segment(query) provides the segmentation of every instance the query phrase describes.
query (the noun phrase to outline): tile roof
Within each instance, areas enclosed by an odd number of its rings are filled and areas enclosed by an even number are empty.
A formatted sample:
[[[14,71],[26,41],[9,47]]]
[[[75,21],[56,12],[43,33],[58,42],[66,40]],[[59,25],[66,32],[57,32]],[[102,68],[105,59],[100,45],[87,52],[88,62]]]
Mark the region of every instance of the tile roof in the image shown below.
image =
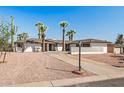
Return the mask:
[[[79,43],[79,41],[81,41],[83,43],[113,43],[111,42],[106,40],[92,39],[82,39],[84,40],[77,40],[71,41],[65,40],[65,43]],[[35,38],[29,38],[25,41],[28,42],[33,42],[42,43],[42,40]],[[62,43],[62,40],[59,40],[49,39],[44,40],[47,42],[58,43]],[[23,40],[18,40],[15,42],[26,42]]]
[[[76,40],[71,43],[79,43],[79,41],[81,41],[83,43],[113,43],[111,42],[106,40],[94,39],[84,39],[82,40]]]

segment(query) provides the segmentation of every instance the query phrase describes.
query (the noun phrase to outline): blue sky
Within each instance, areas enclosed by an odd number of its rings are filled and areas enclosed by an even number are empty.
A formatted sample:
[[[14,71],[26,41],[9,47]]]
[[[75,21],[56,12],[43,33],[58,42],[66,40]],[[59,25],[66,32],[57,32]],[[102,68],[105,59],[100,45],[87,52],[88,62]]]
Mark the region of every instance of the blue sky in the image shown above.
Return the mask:
[[[47,37],[48,38],[61,39],[62,34],[62,30],[60,26],[59,27],[59,22],[63,21],[64,20],[68,22],[69,24],[67,30],[71,29],[75,29],[77,32],[75,36],[75,39],[79,39],[92,38],[107,40],[112,41],[114,42],[118,33],[124,33],[124,7],[101,7],[94,7],[85,6],[81,7],[71,6],[60,6],[62,7],[56,6],[57,7],[49,6],[35,7],[31,6],[25,7],[8,7],[4,6],[3,8],[1,5],[0,10],[0,18],[10,21],[9,17],[14,15],[15,19],[15,24],[18,25],[19,29],[18,33],[25,32],[27,32],[28,33],[30,37],[39,37],[37,36],[38,32],[36,26],[34,25],[38,22],[42,22],[48,26]]]

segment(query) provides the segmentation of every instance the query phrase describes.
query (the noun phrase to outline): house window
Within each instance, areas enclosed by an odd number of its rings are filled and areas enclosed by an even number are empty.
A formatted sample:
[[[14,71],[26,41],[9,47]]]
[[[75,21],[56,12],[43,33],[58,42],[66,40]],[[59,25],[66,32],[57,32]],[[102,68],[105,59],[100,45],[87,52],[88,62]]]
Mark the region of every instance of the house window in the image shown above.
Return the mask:
[[[83,44],[83,47],[90,47],[90,44]]]

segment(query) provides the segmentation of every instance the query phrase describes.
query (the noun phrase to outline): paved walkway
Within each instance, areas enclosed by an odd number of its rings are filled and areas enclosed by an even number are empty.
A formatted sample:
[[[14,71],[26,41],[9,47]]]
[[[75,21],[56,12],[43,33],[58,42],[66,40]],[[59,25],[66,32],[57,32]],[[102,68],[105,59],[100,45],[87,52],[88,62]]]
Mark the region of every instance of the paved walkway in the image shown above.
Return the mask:
[[[91,59],[83,59],[81,63],[82,64],[82,68],[86,70],[94,73],[98,75],[105,75],[111,77],[116,74],[124,74],[124,68],[120,68],[114,67],[108,64],[98,62],[90,60]],[[50,53],[48,54],[60,60],[64,60],[63,61],[71,64],[75,66],[78,66],[78,60],[74,59],[71,55],[70,57],[70,54],[61,53],[59,54],[54,53]]]

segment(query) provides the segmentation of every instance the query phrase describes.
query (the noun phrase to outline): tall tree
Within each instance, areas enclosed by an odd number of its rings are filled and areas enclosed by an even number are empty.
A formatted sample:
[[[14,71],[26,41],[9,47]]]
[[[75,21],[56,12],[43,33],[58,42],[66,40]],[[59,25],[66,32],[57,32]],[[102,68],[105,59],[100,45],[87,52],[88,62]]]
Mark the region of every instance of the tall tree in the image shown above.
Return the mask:
[[[26,40],[29,36],[28,37],[28,33],[23,32],[21,36],[22,36],[22,40],[26,41]]]
[[[29,36],[27,35],[29,34],[24,32],[22,33],[17,35],[17,40],[26,40]]]
[[[16,34],[17,30],[17,26],[14,25],[14,17],[12,16],[10,16],[11,20],[11,48],[13,52],[14,48],[14,35]]]
[[[4,51],[8,50],[9,46],[9,36],[10,38],[9,26],[6,24],[2,24],[0,27],[0,41],[1,49],[2,47]]]
[[[17,40],[22,40],[23,38],[22,34],[18,34],[17,36]]]
[[[38,27],[38,38],[41,39],[41,28],[43,25],[43,23],[38,23],[34,25]]]
[[[66,36],[68,36],[69,40],[70,42],[71,40],[71,32],[69,31],[67,31]]]
[[[45,40],[46,34],[45,33],[47,30],[47,26],[45,24],[41,23],[37,23],[36,26],[38,27],[39,35],[40,38],[38,38],[42,40],[42,52],[46,51],[45,50]]]
[[[74,35],[75,33],[76,35],[76,31],[74,30],[70,30],[66,33],[66,37],[67,35],[69,37],[69,41],[73,41]]]
[[[124,42],[123,34],[118,34],[117,37],[115,44],[119,44],[120,46],[120,51],[122,54],[122,46]]]
[[[9,40],[10,36],[9,27],[8,26],[4,26],[3,30],[4,28],[4,38],[3,36],[4,42],[4,46],[5,50],[4,51],[8,50],[6,51],[8,51],[9,45]]]
[[[0,51],[4,50],[3,49],[4,40],[3,39],[3,24],[0,24]],[[1,53],[2,53],[2,52],[1,51]]]
[[[60,26],[61,26],[63,30],[62,41],[62,50],[65,51],[65,32],[68,25],[69,24],[65,21],[61,21],[63,22],[60,22]]]
[[[115,44],[120,44],[120,45],[124,43],[124,41],[123,34],[118,34],[116,40]]]
[[[3,58],[3,64],[5,61],[6,55],[6,51],[8,51],[9,45],[9,36],[10,38],[9,26],[5,24],[2,24],[0,27],[0,45],[2,49],[1,52],[1,57],[2,55],[2,51],[5,51]]]
[[[22,47],[22,51],[23,53],[25,49],[24,42],[25,44],[27,37],[28,39],[28,33],[22,32],[24,33],[18,34],[17,39],[18,40],[22,40],[23,42]]]

